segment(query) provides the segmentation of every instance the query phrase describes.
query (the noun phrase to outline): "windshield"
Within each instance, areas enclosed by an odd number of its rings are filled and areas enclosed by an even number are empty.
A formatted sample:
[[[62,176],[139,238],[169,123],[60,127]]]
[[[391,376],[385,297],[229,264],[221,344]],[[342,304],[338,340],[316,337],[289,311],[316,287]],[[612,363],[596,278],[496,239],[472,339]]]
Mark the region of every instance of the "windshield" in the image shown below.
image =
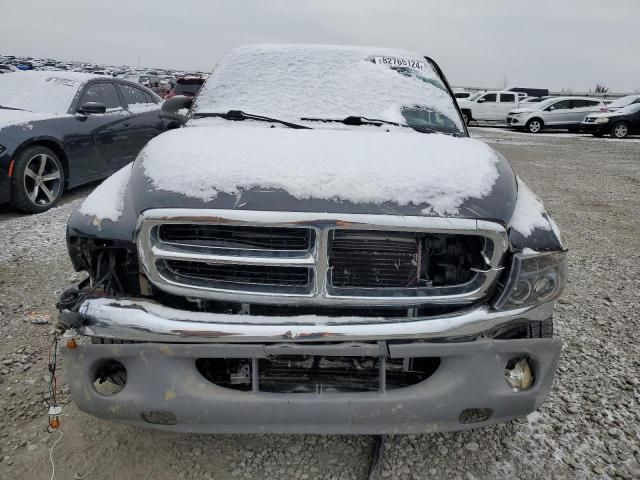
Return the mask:
[[[539,109],[543,109],[557,102],[561,98],[551,98],[553,99],[549,99],[541,101],[532,105],[531,104],[531,108]]]
[[[612,102],[607,106],[610,108],[622,108],[632,104],[636,101],[640,99],[640,95],[630,95],[618,99]]]
[[[323,46],[252,46],[236,49],[222,59],[203,86],[193,107],[194,115],[239,110],[294,122],[306,117],[340,119],[352,116],[371,118],[404,124],[419,122],[421,126],[449,133],[462,133],[463,128],[452,98],[431,66],[417,54],[397,50]]]
[[[86,78],[81,78],[82,74],[65,73],[59,76],[57,72],[22,72],[20,73],[10,73],[0,76],[0,106],[35,112],[55,113],[59,114],[67,112],[78,89]]]
[[[178,79],[175,85],[173,90],[176,95],[188,95],[195,96],[198,92],[204,82],[204,79]]]

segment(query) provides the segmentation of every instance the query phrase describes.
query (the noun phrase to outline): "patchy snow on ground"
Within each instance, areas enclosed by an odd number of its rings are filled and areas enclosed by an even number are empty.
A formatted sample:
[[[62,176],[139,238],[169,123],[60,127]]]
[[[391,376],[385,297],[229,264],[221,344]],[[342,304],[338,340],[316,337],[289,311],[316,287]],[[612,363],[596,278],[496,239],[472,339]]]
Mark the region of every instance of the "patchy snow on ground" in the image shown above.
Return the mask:
[[[85,215],[94,217],[98,220],[102,220],[107,219],[115,222],[121,217],[124,206],[124,197],[126,188],[130,178],[133,164],[130,163],[109,177],[90,194],[81,205],[79,212]]]
[[[411,131],[361,131],[271,129],[268,125],[242,126],[233,124],[228,126],[185,128],[168,132],[152,140],[141,153],[145,174],[156,189],[175,192],[208,201],[222,192],[233,194],[252,188],[283,190],[297,198],[338,199],[359,203],[381,204],[391,202],[400,205],[428,205],[424,213],[454,214],[466,199],[483,197],[490,193],[499,174],[496,167],[499,157],[489,146],[477,140],[438,134],[422,134]]]
[[[405,122],[399,111],[404,107],[423,106],[441,113],[462,132],[462,125],[453,101],[436,73],[420,54],[400,50],[371,47],[353,47],[322,45],[255,45],[235,49],[220,61],[195,100],[194,112],[225,112],[229,110],[242,110],[251,113],[295,121],[303,117],[342,118],[349,116],[362,116],[398,122]],[[393,64],[396,60],[407,66]]]
[[[546,216],[544,206],[542,202],[527,186],[522,179],[518,177],[518,194],[515,209],[510,224],[511,227],[522,234],[523,236],[528,237],[537,228],[547,230],[551,230],[551,226]]]

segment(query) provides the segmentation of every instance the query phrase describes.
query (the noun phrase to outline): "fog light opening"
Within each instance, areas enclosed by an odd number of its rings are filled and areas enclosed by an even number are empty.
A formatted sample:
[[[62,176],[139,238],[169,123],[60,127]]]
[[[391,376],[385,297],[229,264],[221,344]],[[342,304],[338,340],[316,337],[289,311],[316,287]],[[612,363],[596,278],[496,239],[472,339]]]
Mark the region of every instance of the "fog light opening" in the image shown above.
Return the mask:
[[[511,359],[507,364],[504,372],[505,374],[505,378],[509,386],[515,390],[520,391],[529,389],[533,385],[534,379],[533,371],[530,365],[528,357],[517,357]]]
[[[115,360],[104,360],[95,370],[93,381],[94,388],[99,395],[108,396],[112,396],[117,394],[123,390],[127,382],[127,371],[123,364]]]
[[[461,412],[459,418],[459,422],[463,424],[468,424],[484,422],[490,418],[493,412],[492,409],[486,408],[474,408],[470,409],[466,409]]]

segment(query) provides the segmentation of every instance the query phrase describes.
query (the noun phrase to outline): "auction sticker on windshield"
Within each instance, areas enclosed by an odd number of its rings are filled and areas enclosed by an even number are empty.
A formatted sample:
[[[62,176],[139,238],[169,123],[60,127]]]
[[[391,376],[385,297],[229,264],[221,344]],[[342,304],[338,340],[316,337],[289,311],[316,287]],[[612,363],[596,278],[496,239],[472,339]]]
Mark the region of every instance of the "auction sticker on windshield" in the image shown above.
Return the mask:
[[[399,67],[406,67],[413,68],[419,70],[426,70],[426,63],[422,62],[416,60],[404,58],[388,57],[374,57],[374,63],[379,64],[392,66]]]

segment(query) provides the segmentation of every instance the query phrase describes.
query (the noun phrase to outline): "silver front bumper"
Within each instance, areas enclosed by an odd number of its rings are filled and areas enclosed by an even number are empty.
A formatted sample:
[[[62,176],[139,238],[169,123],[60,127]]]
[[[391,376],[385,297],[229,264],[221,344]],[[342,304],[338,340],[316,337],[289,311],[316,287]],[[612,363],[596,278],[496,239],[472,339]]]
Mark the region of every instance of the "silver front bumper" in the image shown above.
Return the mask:
[[[85,300],[79,310],[85,324],[77,330],[83,335],[124,340],[177,343],[267,342],[368,341],[399,339],[420,339],[453,338],[478,335],[496,327],[520,321],[541,321],[551,318],[554,304],[550,303],[535,307],[504,311],[496,311],[486,305],[446,315],[408,318],[337,317],[305,316],[259,316],[204,313],[169,308],[149,300],[139,299],[102,299]]]

